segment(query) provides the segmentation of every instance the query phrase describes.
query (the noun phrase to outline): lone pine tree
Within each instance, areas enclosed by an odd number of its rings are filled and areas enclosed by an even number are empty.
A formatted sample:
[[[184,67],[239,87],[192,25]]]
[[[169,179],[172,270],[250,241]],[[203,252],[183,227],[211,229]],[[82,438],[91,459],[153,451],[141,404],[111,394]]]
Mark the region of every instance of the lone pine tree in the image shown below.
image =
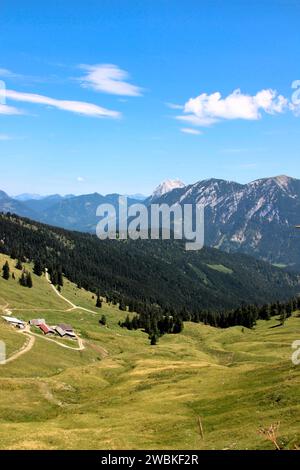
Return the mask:
[[[27,275],[27,286],[28,288],[32,288],[33,287],[33,283],[31,274],[29,272]]]
[[[100,297],[99,294],[97,295],[96,306],[97,308],[101,308],[102,306],[102,302]]]
[[[20,285],[24,287],[27,287],[27,277],[25,272],[23,271],[21,276],[19,280]]]
[[[3,273],[2,275],[3,279],[8,280],[10,276],[10,270],[8,262],[6,260],[6,263],[4,265],[2,269],[2,273]]]

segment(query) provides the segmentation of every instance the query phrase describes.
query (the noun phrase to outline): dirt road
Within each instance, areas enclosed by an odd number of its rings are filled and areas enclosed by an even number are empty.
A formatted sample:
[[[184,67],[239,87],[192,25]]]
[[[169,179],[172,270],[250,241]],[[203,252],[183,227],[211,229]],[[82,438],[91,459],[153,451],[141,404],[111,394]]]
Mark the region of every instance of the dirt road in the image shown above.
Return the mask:
[[[6,358],[5,364],[9,363],[17,359],[24,354],[30,351],[32,348],[35,342],[35,337],[30,334],[28,330],[27,331],[23,331],[19,333],[24,334],[27,336],[28,340],[26,344],[22,346],[19,350],[7,359]]]
[[[68,299],[61,294],[51,282],[49,278],[48,270],[46,268],[45,274],[46,278],[50,284],[50,285],[56,294],[58,296],[63,300],[68,303],[71,307],[72,308],[67,311],[75,310],[73,309],[78,309],[91,313],[95,314],[97,313],[93,311],[80,306],[76,305],[73,303]]]

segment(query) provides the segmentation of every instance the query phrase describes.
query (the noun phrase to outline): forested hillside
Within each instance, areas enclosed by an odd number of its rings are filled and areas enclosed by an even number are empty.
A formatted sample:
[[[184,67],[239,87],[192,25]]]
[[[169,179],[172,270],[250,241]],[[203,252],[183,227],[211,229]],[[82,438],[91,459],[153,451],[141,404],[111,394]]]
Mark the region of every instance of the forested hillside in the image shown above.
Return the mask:
[[[201,309],[230,309],[245,303],[257,304],[290,298],[299,292],[299,277],[276,268],[268,264],[240,254],[229,254],[213,249],[206,248],[198,252],[186,252],[183,243],[171,241],[117,241],[100,241],[96,236],[52,227],[8,214],[1,214],[0,219],[0,251],[16,258],[32,260],[47,268],[54,278],[62,272],[72,281],[83,287],[122,304],[131,306],[131,310],[139,311],[136,303],[157,304],[163,309],[172,308],[178,311],[185,309],[193,313]]]

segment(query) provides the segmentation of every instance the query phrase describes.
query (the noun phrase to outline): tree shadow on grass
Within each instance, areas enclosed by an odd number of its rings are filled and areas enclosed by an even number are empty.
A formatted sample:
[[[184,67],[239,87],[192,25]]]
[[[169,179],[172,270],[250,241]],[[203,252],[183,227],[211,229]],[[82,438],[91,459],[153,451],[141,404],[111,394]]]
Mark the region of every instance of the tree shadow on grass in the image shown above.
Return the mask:
[[[284,326],[280,323],[275,325],[274,325],[268,328],[272,329],[275,328],[282,326]]]

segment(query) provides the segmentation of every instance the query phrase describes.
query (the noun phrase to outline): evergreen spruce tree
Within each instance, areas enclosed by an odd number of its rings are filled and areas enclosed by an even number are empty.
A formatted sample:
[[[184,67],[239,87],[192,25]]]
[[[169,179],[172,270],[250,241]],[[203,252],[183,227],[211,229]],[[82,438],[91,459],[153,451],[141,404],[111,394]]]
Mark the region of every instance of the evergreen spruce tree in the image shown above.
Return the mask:
[[[100,324],[104,326],[108,323],[107,322],[105,315],[102,315],[102,316],[99,321]]]
[[[15,248],[13,247],[11,251],[10,258],[14,260],[15,259],[17,258],[17,252]]]
[[[122,299],[119,304],[119,310],[124,311],[126,311],[126,305]]]
[[[31,273],[27,273],[27,286],[28,288],[32,288],[33,286],[32,278]]]
[[[289,302],[286,307],[286,318],[292,317],[291,316],[294,309],[293,306],[293,302]]]
[[[279,321],[281,326],[284,326],[287,316],[287,312],[284,310],[281,314],[279,318]]]
[[[174,334],[179,334],[183,330],[184,326],[182,319],[178,317],[177,316],[174,320],[173,331]]]
[[[63,277],[62,272],[60,269],[57,274],[57,284],[62,287],[63,287]]]
[[[35,261],[33,271],[37,276],[41,276],[43,273],[43,268],[41,262],[38,260],[36,260],[36,263]]]
[[[102,306],[102,302],[99,294],[97,295],[96,306],[97,308],[101,308]]]
[[[156,345],[158,340],[157,336],[155,334],[151,334],[150,337],[150,344],[152,345]]]
[[[52,283],[55,287],[58,283],[58,276],[57,271],[52,271],[50,275],[51,284]]]
[[[10,270],[9,265],[7,260],[2,269],[2,271],[3,274],[2,275],[3,279],[8,280],[10,276]]]
[[[259,315],[260,319],[265,320],[270,320],[271,316],[270,309],[269,305],[266,304],[262,306],[259,312]]]
[[[132,323],[132,328],[135,330],[139,328],[139,320],[137,315],[136,315],[132,318],[131,325]]]
[[[20,259],[18,259],[15,267],[17,268],[15,269],[22,270],[23,268],[22,263]]]
[[[272,317],[278,315],[279,313],[278,309],[278,305],[276,304],[271,304],[270,309],[270,316]]]
[[[128,314],[125,320],[124,325],[127,329],[131,330],[132,328],[132,326],[129,315]]]
[[[21,276],[19,280],[20,285],[24,287],[27,287],[27,277],[24,271],[23,271]]]

